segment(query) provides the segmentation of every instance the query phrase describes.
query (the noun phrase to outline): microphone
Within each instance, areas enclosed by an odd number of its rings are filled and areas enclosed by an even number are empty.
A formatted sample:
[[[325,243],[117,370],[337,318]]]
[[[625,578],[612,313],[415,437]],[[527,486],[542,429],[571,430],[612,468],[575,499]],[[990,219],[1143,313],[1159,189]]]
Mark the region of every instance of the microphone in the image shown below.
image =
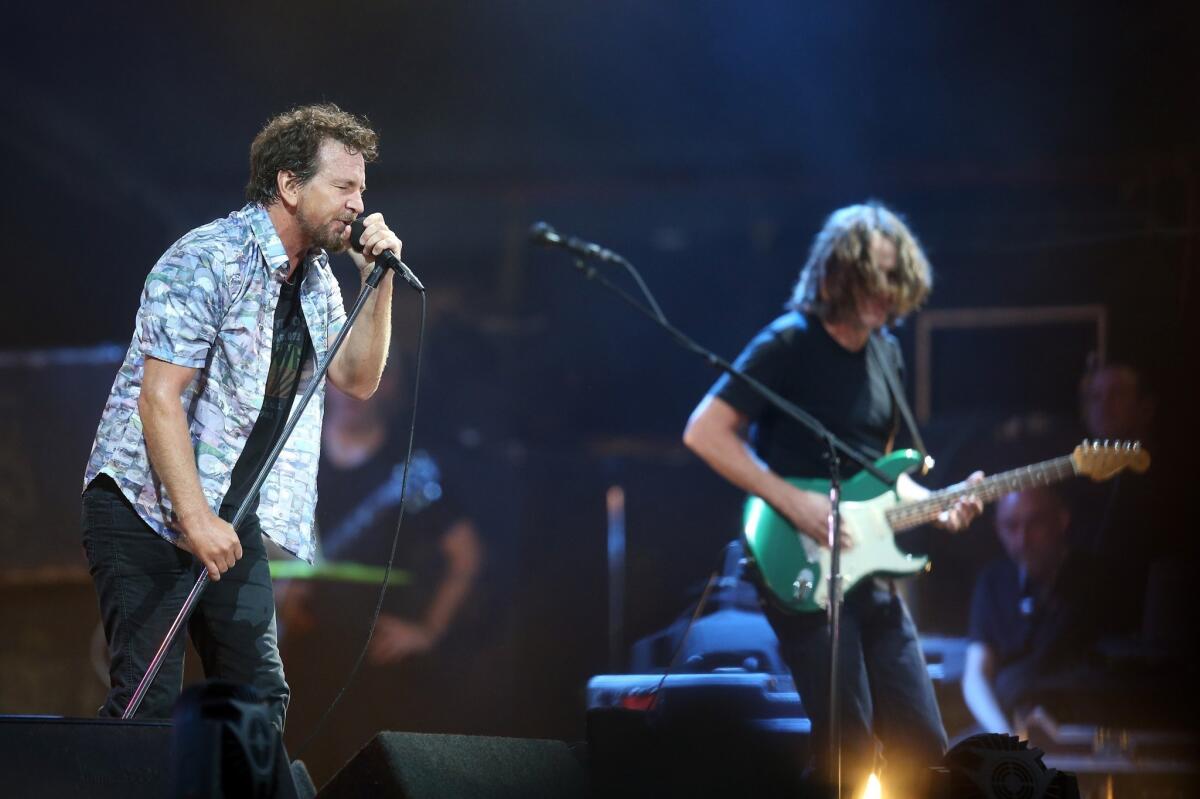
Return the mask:
[[[607,263],[626,264],[625,259],[618,254],[602,246],[573,237],[563,237],[550,225],[542,220],[532,225],[529,232],[529,237],[532,242],[545,246],[550,246],[562,248],[580,257],[599,260]]]
[[[376,262],[395,271],[413,288],[424,293],[425,288],[409,267],[405,264],[389,249],[376,256]],[[366,227],[361,219],[356,219],[351,222],[350,244],[355,251],[361,253],[363,248],[360,239]]]

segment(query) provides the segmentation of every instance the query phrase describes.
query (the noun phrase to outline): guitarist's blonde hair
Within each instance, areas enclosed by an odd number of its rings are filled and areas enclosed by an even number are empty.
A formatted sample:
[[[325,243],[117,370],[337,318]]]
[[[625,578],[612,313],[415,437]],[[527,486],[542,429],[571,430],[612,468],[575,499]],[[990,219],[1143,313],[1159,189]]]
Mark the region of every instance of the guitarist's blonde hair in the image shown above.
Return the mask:
[[[925,301],[932,287],[932,270],[919,243],[900,216],[875,200],[837,210],[831,214],[814,241],[807,261],[800,274],[787,307],[811,313],[830,321],[836,321],[855,311],[857,293],[892,292],[894,299],[888,320],[889,324],[917,309]],[[896,268],[889,276],[877,267],[871,256],[871,239],[875,232],[895,244],[897,255]]]

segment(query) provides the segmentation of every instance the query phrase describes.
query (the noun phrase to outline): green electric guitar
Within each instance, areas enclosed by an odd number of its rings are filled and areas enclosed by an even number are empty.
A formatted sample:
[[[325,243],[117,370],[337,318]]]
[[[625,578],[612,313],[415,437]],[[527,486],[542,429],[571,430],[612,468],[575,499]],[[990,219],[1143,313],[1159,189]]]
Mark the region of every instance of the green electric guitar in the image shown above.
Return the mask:
[[[841,514],[854,532],[854,545],[841,553],[842,591],[848,591],[861,580],[873,574],[900,576],[915,574],[927,566],[928,558],[903,552],[895,545],[894,534],[933,521],[966,494],[974,494],[986,504],[1013,491],[1054,483],[1081,474],[1099,482],[1127,468],[1143,473],[1150,465],[1150,454],[1137,443],[1085,441],[1070,455],[990,476],[969,488],[961,484],[935,492],[920,500],[900,502],[894,489],[864,471],[842,484]],[[799,612],[815,612],[828,608],[830,550],[796,531],[785,518],[758,497],[750,497],[744,508],[744,536],[746,547],[768,591],[782,607]],[[916,469],[922,462],[921,454],[908,448],[880,458],[874,465],[891,479]],[[802,489],[827,494],[830,482],[817,479],[789,479],[790,483]]]

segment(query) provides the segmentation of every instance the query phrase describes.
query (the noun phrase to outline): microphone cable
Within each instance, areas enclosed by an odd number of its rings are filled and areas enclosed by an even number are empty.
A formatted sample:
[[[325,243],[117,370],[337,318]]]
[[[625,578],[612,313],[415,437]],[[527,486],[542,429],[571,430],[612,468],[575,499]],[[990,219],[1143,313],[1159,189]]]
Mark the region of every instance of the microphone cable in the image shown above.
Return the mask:
[[[335,708],[360,671],[368,651],[383,605],[398,545],[407,498],[407,484],[412,457],[421,373],[421,368],[426,319],[426,293],[420,290],[421,306],[420,323],[418,331],[409,434],[401,482],[399,509],[390,552],[365,641],[348,675],[335,696],[292,757],[297,760],[317,737]]]
[[[670,324],[653,294],[643,279],[639,271],[627,260],[623,257],[619,257],[618,264],[629,273],[642,292],[654,314],[657,319],[664,324]]]

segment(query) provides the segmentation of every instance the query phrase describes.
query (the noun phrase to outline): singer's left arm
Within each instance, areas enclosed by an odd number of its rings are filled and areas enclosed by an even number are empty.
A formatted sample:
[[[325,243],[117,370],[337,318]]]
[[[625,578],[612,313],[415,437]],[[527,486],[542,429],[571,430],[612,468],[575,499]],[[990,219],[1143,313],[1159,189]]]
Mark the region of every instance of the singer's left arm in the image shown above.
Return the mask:
[[[328,378],[333,385],[350,396],[363,400],[370,398],[378,387],[387,357],[391,328],[391,308],[393,288],[393,274],[389,269],[365,303],[351,330],[329,367]],[[375,255],[389,249],[399,258],[403,244],[386,225],[380,214],[372,214],[364,219],[365,227],[362,237],[363,255],[351,249],[347,251],[358,267],[364,287],[373,268]]]

